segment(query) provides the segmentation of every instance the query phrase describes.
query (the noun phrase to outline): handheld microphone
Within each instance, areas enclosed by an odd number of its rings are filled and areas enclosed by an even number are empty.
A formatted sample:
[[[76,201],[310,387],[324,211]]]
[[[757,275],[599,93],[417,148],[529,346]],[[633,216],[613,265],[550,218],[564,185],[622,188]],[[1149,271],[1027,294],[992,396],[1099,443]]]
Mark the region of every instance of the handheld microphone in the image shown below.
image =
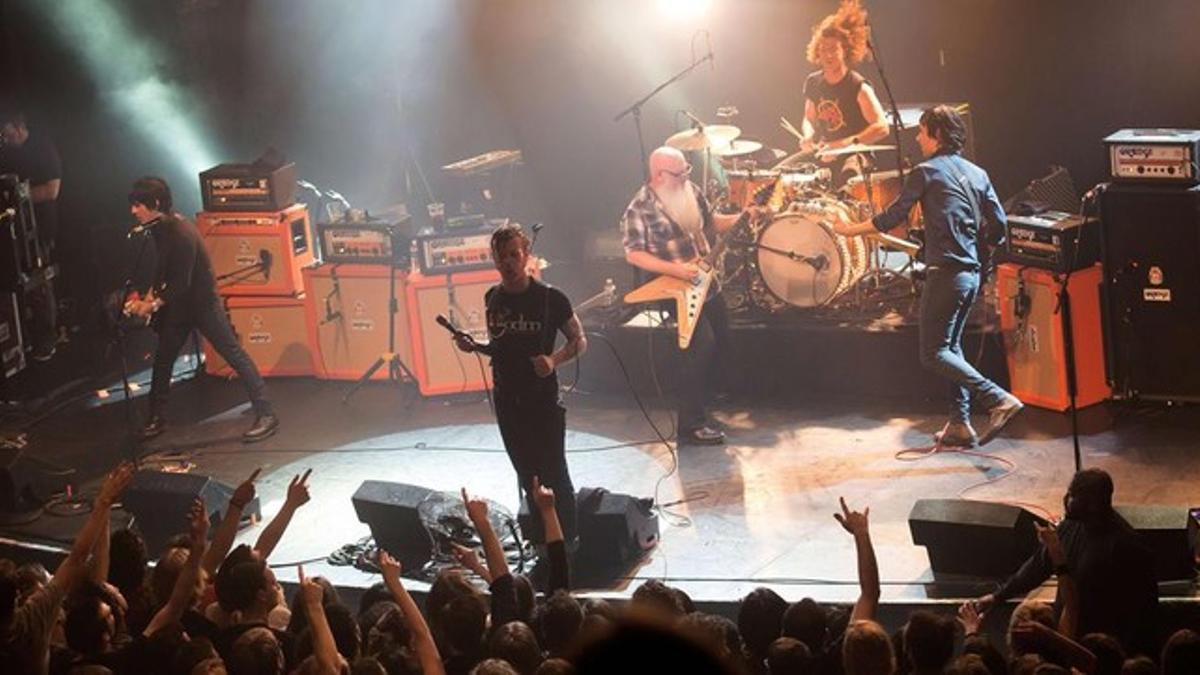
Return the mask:
[[[273,257],[270,251],[266,249],[259,249],[259,260],[258,264],[262,271],[265,279],[269,281],[273,258]]]
[[[439,314],[435,317],[435,321],[453,335],[454,337],[474,342],[474,338],[470,335],[454,326],[445,315]]]

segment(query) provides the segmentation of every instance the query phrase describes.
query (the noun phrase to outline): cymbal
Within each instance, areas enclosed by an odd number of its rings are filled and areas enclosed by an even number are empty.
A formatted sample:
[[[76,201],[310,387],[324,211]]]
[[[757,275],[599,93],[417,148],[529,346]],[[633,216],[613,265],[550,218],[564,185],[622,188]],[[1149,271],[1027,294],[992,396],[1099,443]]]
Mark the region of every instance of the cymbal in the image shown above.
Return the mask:
[[[862,153],[868,153],[895,149],[895,145],[879,145],[853,144],[844,147],[818,150],[815,155],[820,158]]]
[[[726,144],[715,145],[712,149],[712,154],[722,157],[732,157],[745,155],[757,152],[763,147],[762,143],[756,141],[746,140],[734,140]]]
[[[665,145],[684,151],[701,151],[711,147],[729,144],[741,135],[741,131],[738,127],[730,125],[709,125],[699,128],[686,130],[673,134],[666,140]]]

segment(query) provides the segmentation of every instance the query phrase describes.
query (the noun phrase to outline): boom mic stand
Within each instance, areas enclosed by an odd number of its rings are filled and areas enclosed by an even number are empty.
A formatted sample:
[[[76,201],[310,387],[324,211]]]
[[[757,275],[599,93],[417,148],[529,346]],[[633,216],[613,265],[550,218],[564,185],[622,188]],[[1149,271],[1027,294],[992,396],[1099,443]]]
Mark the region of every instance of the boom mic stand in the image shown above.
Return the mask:
[[[872,36],[866,43],[870,51],[890,106],[891,121],[889,125],[891,129],[896,149],[897,174],[901,184],[905,182],[905,175],[901,134],[902,128],[902,122],[898,106],[894,96],[878,49]]]
[[[641,122],[641,109],[646,103],[664,89],[685,77],[701,64],[714,59],[711,50],[707,55],[697,60],[656,87],[646,95],[616,115],[612,121],[618,122],[626,116],[631,114],[634,119],[642,162],[642,169],[647,182],[649,181],[648,157],[646,151]]]
[[[126,358],[126,344],[127,328],[124,319],[124,303],[133,290],[134,276],[138,270],[150,237],[143,231],[141,241],[136,254],[125,276],[119,301],[114,310],[114,315],[110,316],[111,324],[114,328],[113,337],[110,347],[116,349],[119,357],[127,435],[126,444],[128,458],[137,468],[140,458],[138,450],[142,441],[138,433],[128,366]]]
[[[380,368],[387,365],[388,381],[403,385],[405,376],[414,387],[417,379],[396,351],[395,340],[395,321],[398,310],[395,279],[397,268],[396,224],[387,224],[386,229],[392,254],[388,264],[389,291],[388,310],[388,344],[387,351],[382,353],[370,367],[366,370],[343,396],[342,403],[347,404],[349,400]]]

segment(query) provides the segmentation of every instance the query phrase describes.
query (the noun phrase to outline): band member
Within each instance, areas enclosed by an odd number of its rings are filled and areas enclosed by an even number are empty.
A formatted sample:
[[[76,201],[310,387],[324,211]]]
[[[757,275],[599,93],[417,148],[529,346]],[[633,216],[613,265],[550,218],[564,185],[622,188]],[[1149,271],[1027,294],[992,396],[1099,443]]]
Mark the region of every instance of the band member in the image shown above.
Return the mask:
[[[960,115],[948,106],[940,105],[923,111],[916,140],[926,160],[909,173],[900,197],[870,221],[858,223],[839,222],[834,228],[845,237],[887,231],[904,222],[912,206],[919,201],[925,216],[927,277],[920,306],[920,355],[923,366],[951,381],[953,400],[948,424],[934,438],[943,446],[972,447],[979,440],[968,419],[972,395],[989,410],[989,426],[981,442],[992,439],[1024,407],[1017,398],[979,373],[964,357],[960,340],[980,283],[981,261],[980,238],[995,241],[1006,223],[1006,217],[986,172],[960,155],[966,136],[966,127]]]
[[[568,545],[577,539],[577,526],[575,493],[565,455],[566,410],[561,401],[556,368],[583,354],[588,345],[583,329],[566,295],[531,276],[531,240],[519,225],[506,225],[496,230],[491,237],[491,253],[502,282],[488,290],[485,297],[489,342],[481,345],[466,337],[456,338],[458,349],[467,352],[477,351],[491,357],[495,411],[503,442],[529,506],[535,525],[531,540],[544,543],[544,528],[533,492],[533,477],[554,491],[556,510]],[[559,331],[567,338],[565,344],[555,352],[554,347]]]
[[[828,16],[815,26],[807,51],[807,60],[822,69],[808,75],[804,85],[805,113],[802,125],[801,149],[805,151],[842,148],[854,144],[869,144],[887,137],[889,128],[883,109],[872,87],[861,74],[852,68],[867,57],[870,29],[867,23],[867,14],[858,0],[843,0],[837,12]]]
[[[254,424],[242,437],[244,442],[262,441],[275,433],[280,424],[265,394],[265,383],[254,363],[238,342],[218,296],[212,264],[196,227],[181,215],[174,212],[170,187],[160,177],[143,177],[135,182],[129,195],[130,210],[140,226],[150,232],[158,256],[153,288],[146,297],[130,300],[126,305],[126,313],[148,319],[154,317],[159,339],[154,359],[148,422],[142,430],[142,439],[154,438],[166,430],[165,412],[173,367],[177,356],[194,329],[204,336],[235,371],[245,387],[256,416]]]
[[[733,227],[740,215],[714,214],[699,187],[688,180],[692,168],[680,151],[669,147],[660,147],[653,152],[649,160],[650,181],[641,187],[628,205],[621,222],[626,261],[651,274],[666,275],[685,280],[695,280],[699,272],[697,261],[710,252],[709,234],[724,232]],[[728,352],[728,323],[726,307],[715,284],[702,309],[690,347],[682,353],[682,376],[679,384],[677,428],[679,443],[720,444],[725,440],[724,433],[716,428],[705,409],[722,371],[723,360]]]

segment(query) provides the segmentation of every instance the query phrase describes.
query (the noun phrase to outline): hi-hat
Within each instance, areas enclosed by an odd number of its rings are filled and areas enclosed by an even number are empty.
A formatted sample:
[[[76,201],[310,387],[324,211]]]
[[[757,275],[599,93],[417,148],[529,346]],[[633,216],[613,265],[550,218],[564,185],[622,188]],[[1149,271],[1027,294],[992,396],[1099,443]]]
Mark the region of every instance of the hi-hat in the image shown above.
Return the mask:
[[[816,152],[816,157],[821,158],[832,157],[851,154],[868,153],[895,149],[895,145],[878,145],[852,144],[844,147],[823,149]]]
[[[741,131],[738,127],[730,125],[709,125],[676,133],[666,140],[665,144],[681,151],[700,151],[717,146],[728,145],[741,135]]]
[[[711,150],[712,154],[722,157],[734,157],[746,155],[757,152],[763,148],[762,143],[756,141],[739,139],[731,141],[727,144],[714,145]]]

